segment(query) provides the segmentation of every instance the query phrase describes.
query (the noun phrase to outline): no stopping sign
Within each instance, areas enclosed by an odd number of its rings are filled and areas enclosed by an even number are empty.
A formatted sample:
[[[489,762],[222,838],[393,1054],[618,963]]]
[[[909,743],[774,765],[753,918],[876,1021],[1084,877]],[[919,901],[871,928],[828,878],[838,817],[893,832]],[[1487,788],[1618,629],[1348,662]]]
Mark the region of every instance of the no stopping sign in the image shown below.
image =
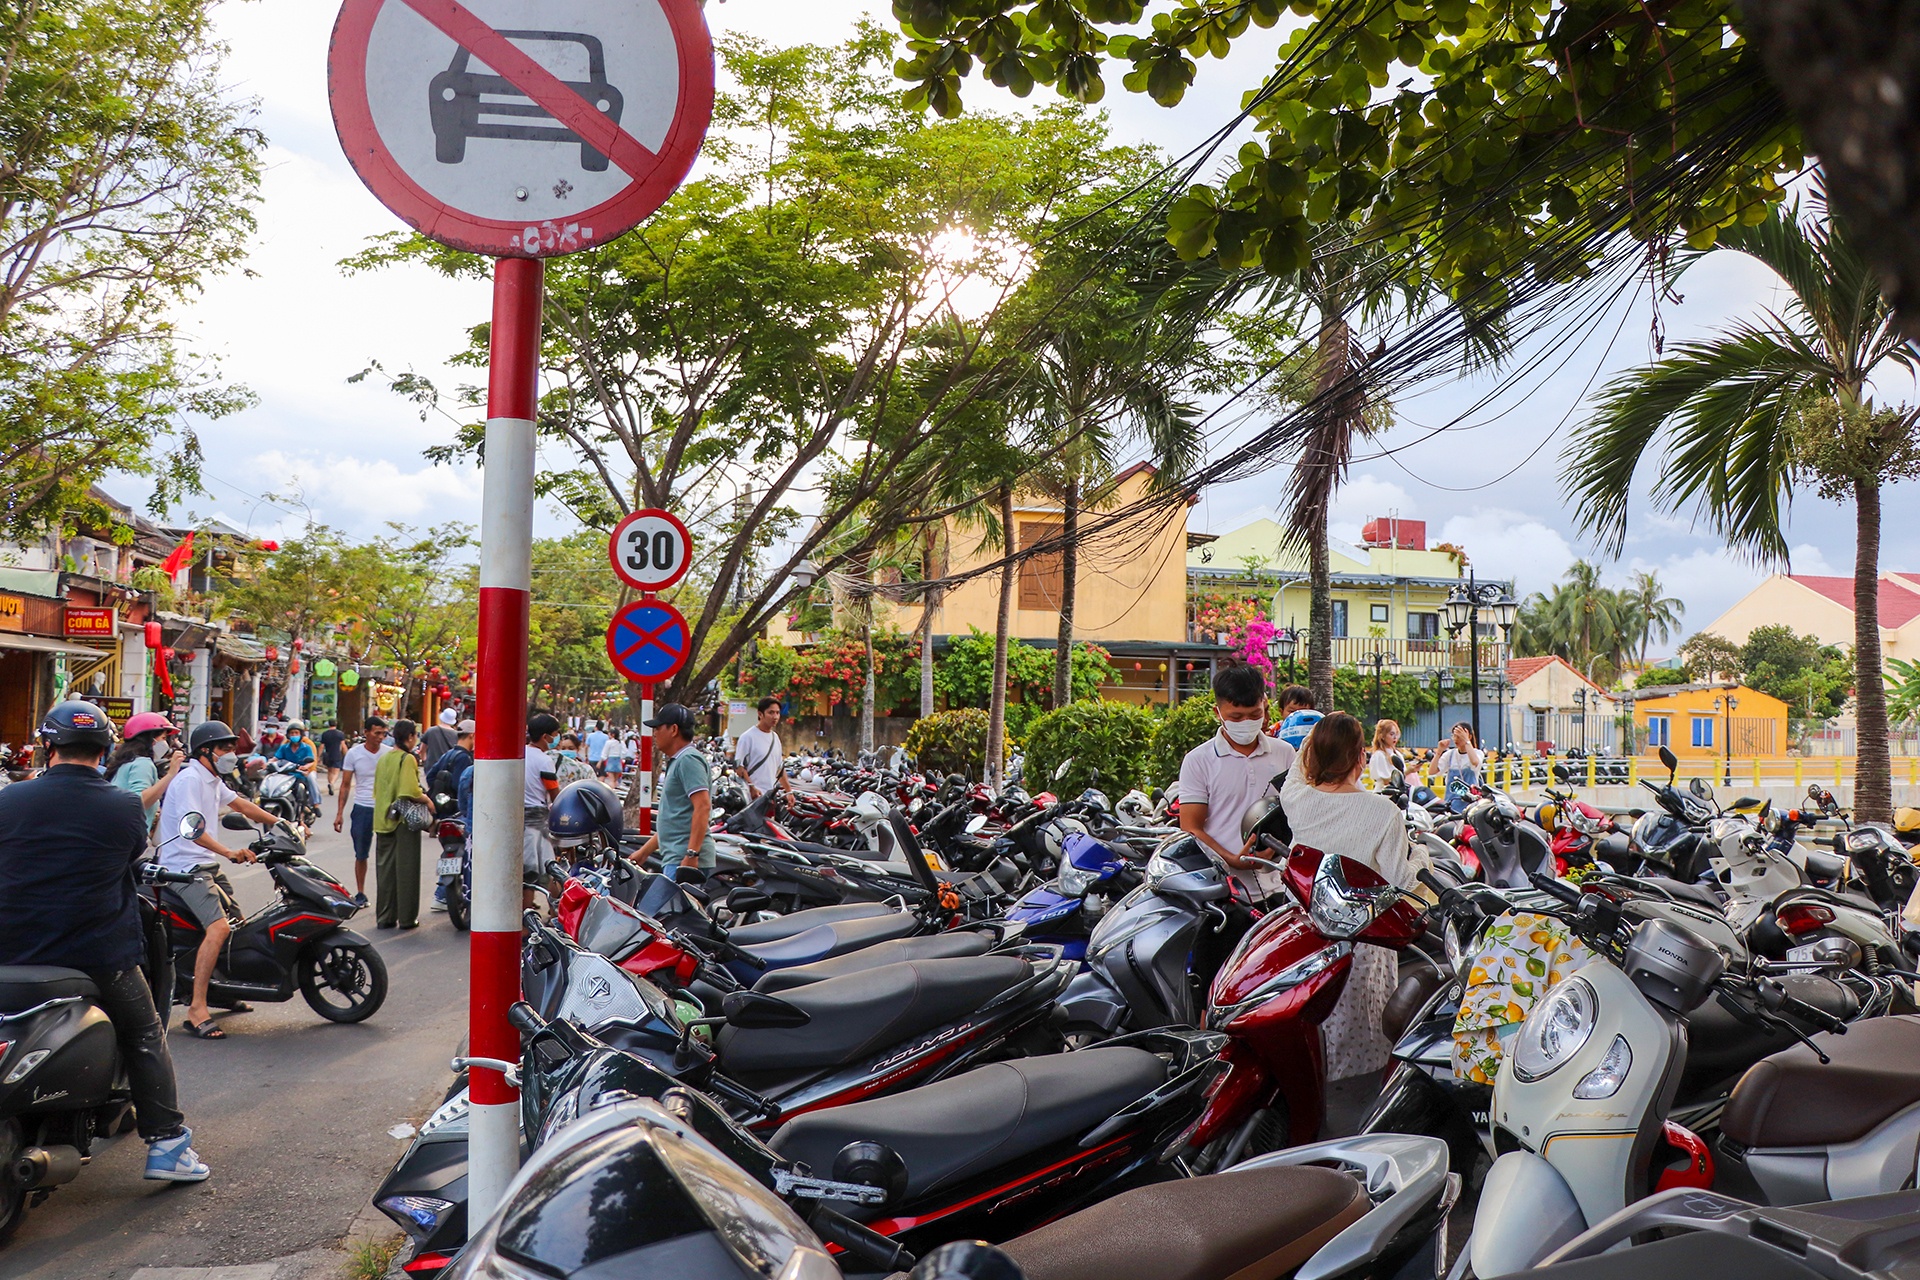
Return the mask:
[[[329,87],[336,127],[348,159],[377,199],[424,235],[459,249],[502,257],[546,257],[592,247],[621,235],[655,211],[682,183],[697,157],[711,117],[714,95],[713,49],[698,0],[634,0],[616,5],[593,0],[344,0],[329,52]]]

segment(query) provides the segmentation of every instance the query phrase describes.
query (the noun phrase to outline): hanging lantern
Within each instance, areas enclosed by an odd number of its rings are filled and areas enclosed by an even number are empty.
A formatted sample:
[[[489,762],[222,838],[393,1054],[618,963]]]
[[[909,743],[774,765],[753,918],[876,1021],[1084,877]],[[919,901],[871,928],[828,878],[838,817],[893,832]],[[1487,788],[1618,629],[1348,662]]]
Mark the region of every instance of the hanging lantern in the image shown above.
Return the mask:
[[[279,651],[277,646],[269,643],[265,648],[265,657],[270,662],[277,661],[279,657]]]
[[[292,650],[296,653],[302,652],[304,648],[304,642],[302,638],[297,637],[292,640],[291,646]]]
[[[337,666],[329,659],[324,657],[316,661],[313,668],[315,676],[322,679],[334,676],[338,670]]]
[[[1143,663],[1136,661],[1133,665],[1133,669],[1137,672],[1144,670]]]
[[[1189,661],[1190,662],[1185,663],[1185,670],[1190,673],[1190,672],[1194,671],[1195,667],[1194,663]]]
[[[164,646],[163,630],[161,622],[155,621],[149,621],[144,624],[144,642],[147,649],[157,651],[163,650]]]
[[[299,675],[302,670],[302,663],[297,655],[289,660],[289,675]]]

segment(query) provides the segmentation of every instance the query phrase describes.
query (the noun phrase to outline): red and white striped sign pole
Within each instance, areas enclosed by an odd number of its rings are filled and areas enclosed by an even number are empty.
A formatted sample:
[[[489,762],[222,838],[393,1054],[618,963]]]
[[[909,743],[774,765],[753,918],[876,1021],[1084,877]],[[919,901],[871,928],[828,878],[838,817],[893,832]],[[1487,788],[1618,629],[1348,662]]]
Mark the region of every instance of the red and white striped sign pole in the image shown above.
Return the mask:
[[[508,1008],[519,999],[530,576],[543,265],[538,259],[500,259],[496,264],[482,515],[471,924],[470,1056],[517,1062],[521,1053],[518,1033],[507,1020]],[[475,1067],[470,1070],[469,1221],[479,1224],[493,1211],[519,1166],[519,1095],[498,1071]]]
[[[634,785],[641,788],[638,812],[639,834],[650,837],[653,831],[653,751],[652,730],[645,725],[654,715],[654,684],[643,682],[641,706],[642,735],[640,739],[639,760]]]

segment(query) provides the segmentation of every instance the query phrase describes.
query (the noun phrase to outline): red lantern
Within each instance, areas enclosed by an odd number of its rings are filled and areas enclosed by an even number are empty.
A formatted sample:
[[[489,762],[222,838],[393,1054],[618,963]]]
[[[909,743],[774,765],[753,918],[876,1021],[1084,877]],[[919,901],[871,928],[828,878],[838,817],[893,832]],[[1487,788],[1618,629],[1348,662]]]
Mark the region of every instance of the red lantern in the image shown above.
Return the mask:
[[[289,663],[289,675],[299,675],[303,665],[297,656],[291,659]]]
[[[280,549],[280,545],[277,541],[271,540],[259,540],[255,545],[258,550],[265,552],[278,552]]]
[[[1134,662],[1134,671],[1139,671],[1143,670],[1143,665],[1139,662]]]
[[[265,647],[265,656],[268,661],[277,661],[279,657],[278,646],[270,644]]]
[[[303,639],[297,637],[292,641],[291,648],[296,653],[301,652],[304,648],[304,643]]]
[[[144,633],[145,647],[150,650],[161,651],[164,647],[163,631],[162,624],[157,621],[149,621],[144,624]]]

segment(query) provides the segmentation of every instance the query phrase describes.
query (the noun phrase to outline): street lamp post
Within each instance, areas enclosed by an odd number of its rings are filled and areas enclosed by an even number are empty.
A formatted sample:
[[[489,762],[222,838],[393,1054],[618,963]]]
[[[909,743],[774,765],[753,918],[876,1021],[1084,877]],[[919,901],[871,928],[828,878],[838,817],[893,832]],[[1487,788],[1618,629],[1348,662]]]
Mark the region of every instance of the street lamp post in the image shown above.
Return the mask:
[[[1267,652],[1270,662],[1276,671],[1283,660],[1287,665],[1288,679],[1290,683],[1293,676],[1293,662],[1297,651],[1298,639],[1296,633],[1290,628],[1277,628],[1268,643]]]
[[[1738,698],[1730,693],[1724,698],[1716,697],[1714,707],[1716,711],[1721,710],[1724,701],[1723,730],[1724,742],[1724,764],[1723,786],[1731,787],[1731,720],[1733,711],[1738,707]]]
[[[1469,630],[1472,691],[1472,725],[1476,741],[1481,736],[1480,713],[1480,687],[1478,635],[1479,614],[1484,609],[1493,615],[1505,641],[1517,617],[1518,603],[1497,584],[1479,585],[1470,568],[1468,584],[1455,588],[1445,603],[1448,629],[1455,636],[1463,627]]]
[[[1589,700],[1588,689],[1584,686],[1578,686],[1575,691],[1574,699],[1580,711],[1582,748],[1583,754],[1587,751],[1589,745],[1587,721],[1587,711]]]
[[[1373,719],[1377,722],[1383,716],[1383,700],[1382,677],[1384,668],[1390,666],[1398,672],[1402,662],[1397,654],[1389,651],[1375,650],[1368,659],[1374,670],[1375,677]]]
[[[1436,699],[1439,713],[1439,740],[1443,743],[1447,740],[1448,729],[1445,720],[1445,710],[1456,681],[1451,668],[1443,668],[1437,675],[1435,682],[1439,692]]]

